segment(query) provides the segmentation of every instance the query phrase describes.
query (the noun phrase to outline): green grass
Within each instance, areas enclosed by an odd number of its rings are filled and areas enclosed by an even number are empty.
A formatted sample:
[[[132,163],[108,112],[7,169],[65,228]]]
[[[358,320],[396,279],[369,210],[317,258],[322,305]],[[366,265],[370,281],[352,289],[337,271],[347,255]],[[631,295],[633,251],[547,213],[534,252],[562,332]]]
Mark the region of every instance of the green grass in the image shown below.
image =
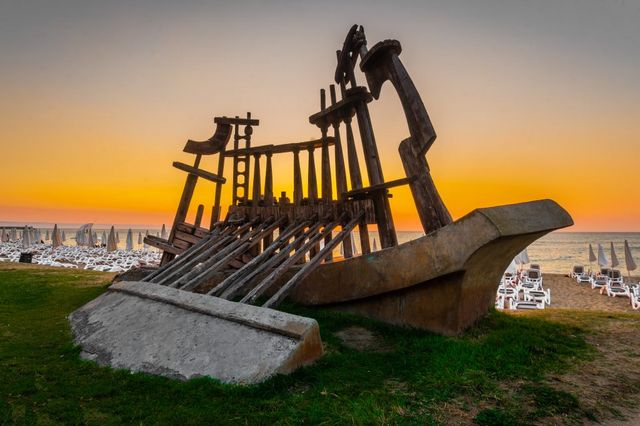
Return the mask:
[[[591,357],[593,352],[585,341],[582,329],[535,318],[512,316],[493,312],[480,324],[460,338],[444,337],[420,331],[403,329],[333,312],[287,306],[286,310],[318,319],[327,354],[314,365],[287,376],[279,376],[257,386],[226,386],[210,379],[198,379],[184,382],[108,369],[79,359],[79,348],[74,346],[66,317],[73,310],[102,293],[107,286],[104,274],[63,270],[14,268],[4,265],[0,268],[0,424],[119,424],[124,423],[183,424],[213,424],[228,423],[251,424],[437,424],[447,417],[443,404],[455,401],[461,408],[469,404],[483,408],[474,419],[479,425],[527,424],[545,417],[560,414],[576,421],[586,415],[573,394],[557,391],[544,384],[545,375],[562,371]],[[379,334],[391,351],[380,353],[365,353],[344,347],[334,333],[353,324],[365,327]]]

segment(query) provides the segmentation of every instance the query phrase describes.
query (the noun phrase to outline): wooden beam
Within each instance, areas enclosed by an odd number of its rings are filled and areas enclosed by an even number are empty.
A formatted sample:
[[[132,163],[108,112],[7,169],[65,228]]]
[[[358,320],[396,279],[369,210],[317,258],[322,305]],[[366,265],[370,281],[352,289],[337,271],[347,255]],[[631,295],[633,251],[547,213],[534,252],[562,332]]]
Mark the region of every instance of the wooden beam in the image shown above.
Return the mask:
[[[269,299],[262,307],[275,308],[286,298],[299,282],[305,278],[320,265],[323,260],[326,259],[336,246],[343,241],[349,235],[356,225],[364,216],[364,211],[359,216],[351,220],[330,242],[325,245],[323,249],[306,264]]]
[[[313,148],[321,148],[323,144],[323,139],[318,139],[316,140],[312,140],[300,142],[274,145],[272,144],[239,149],[229,150],[224,152],[224,156],[229,157],[241,156],[246,155],[265,154],[269,152],[273,154],[290,153],[296,150],[303,150]],[[326,141],[330,146],[334,144],[334,139],[331,137],[327,137]]]
[[[214,117],[214,123],[219,124],[243,125],[259,125],[259,119],[244,118],[234,117],[236,118],[222,117]],[[247,116],[250,117],[250,115]]]
[[[303,194],[302,179],[300,161],[299,154],[299,150],[293,150],[294,158],[294,186],[293,201],[296,206],[300,206],[303,198]]]
[[[224,183],[226,182],[226,179],[222,177],[206,171],[180,162],[173,162],[173,166],[178,169],[187,172],[191,174],[208,180],[213,182]]]
[[[366,198],[370,197],[374,194],[380,192],[384,192],[391,188],[408,184],[412,182],[413,178],[401,178],[396,180],[395,180],[376,185],[371,186],[352,190],[344,193],[343,196],[345,198]]]

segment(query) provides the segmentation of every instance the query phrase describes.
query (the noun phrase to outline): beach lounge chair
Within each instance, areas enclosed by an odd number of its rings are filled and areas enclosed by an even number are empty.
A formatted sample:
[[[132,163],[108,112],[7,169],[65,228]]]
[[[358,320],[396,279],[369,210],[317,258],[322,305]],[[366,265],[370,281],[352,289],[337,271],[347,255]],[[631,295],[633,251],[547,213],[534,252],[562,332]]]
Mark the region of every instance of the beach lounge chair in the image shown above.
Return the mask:
[[[633,309],[636,310],[640,309],[640,286],[635,286],[630,289],[630,293],[629,295],[631,303]]]
[[[579,278],[584,276],[587,275],[584,269],[584,265],[574,265],[570,274],[570,277],[577,280],[579,282],[580,282]]]
[[[524,295],[524,301],[533,301],[539,303],[543,303],[547,305],[551,305],[550,289],[545,290],[525,290]]]
[[[606,289],[607,295],[611,297],[621,296],[630,297],[629,287],[624,284],[622,275],[619,270],[611,270],[608,277]]]
[[[595,276],[592,276],[590,281],[592,290],[593,289],[600,288],[604,288],[607,286],[608,282],[608,276],[599,274]]]
[[[513,301],[510,305],[510,309],[513,310],[523,310],[540,309],[544,309],[545,307],[545,303],[543,302],[527,301]]]
[[[504,303],[505,305],[505,299],[503,296],[499,295],[497,295],[495,304],[495,308],[503,310],[505,308]]]
[[[527,289],[542,290],[542,275],[539,270],[533,269],[528,269],[527,273],[523,283],[521,284],[522,290]]]

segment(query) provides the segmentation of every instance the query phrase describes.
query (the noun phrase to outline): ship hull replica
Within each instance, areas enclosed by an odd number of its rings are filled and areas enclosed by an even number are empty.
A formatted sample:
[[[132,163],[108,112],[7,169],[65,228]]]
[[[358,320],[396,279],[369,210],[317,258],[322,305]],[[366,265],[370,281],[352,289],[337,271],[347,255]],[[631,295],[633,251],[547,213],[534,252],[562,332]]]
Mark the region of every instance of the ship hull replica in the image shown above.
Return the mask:
[[[288,373],[323,356],[318,324],[314,320],[275,310],[285,298],[306,306],[321,306],[374,318],[384,322],[450,335],[459,334],[487,313],[494,300],[501,276],[514,256],[545,233],[572,225],[571,216],[555,202],[546,200],[479,209],[454,222],[439,195],[429,171],[425,154],[437,138],[424,104],[399,57],[400,42],[385,39],[368,51],[362,27],[352,26],[338,55],[335,79],[341,99],[337,96],[335,84],[330,86],[330,106],[322,88],[319,112],[308,118],[322,133],[318,140],[275,145],[250,146],[254,127],[260,123],[248,113],[246,118],[216,117],[216,132],[208,141],[189,141],[183,150],[196,156],[193,165],[177,163],[173,165],[188,174],[169,238],[148,236],[144,242],[164,251],[160,268],[137,282],[117,282],[105,293],[69,316],[76,341],[82,348],[82,356],[102,364],[181,379],[207,375],[229,383],[257,383],[275,374]],[[407,177],[385,182],[367,104],[379,97],[382,86],[388,80],[400,97],[410,135],[399,144],[399,154]],[[394,187],[409,185],[425,236],[398,245],[389,199]],[[285,154],[293,156],[293,197],[274,197],[272,156]],[[186,223],[193,193],[199,178],[216,183],[210,226],[202,226],[204,206],[197,207],[194,223]],[[219,220],[226,159],[233,160],[232,203],[224,220]],[[215,173],[199,168],[202,156],[218,154],[218,168]],[[373,251],[368,232],[375,224],[382,248]],[[308,158],[308,182],[304,192],[301,169],[301,153]],[[357,85],[355,67],[358,61],[368,87]],[[363,184],[358,157],[364,158],[369,187]],[[320,192],[316,175],[315,150],[320,150]],[[357,123],[361,155],[357,151],[352,121]],[[354,239],[358,238],[361,254],[356,253]]]

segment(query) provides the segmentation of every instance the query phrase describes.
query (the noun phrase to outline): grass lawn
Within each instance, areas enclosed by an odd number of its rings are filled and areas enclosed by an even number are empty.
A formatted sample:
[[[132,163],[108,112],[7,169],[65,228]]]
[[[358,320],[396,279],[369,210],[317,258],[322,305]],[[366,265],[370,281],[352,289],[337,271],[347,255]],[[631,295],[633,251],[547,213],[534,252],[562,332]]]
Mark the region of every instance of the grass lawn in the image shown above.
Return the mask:
[[[287,376],[279,376],[257,386],[226,386],[210,379],[199,379],[183,382],[104,368],[79,359],[79,349],[74,346],[66,316],[75,309],[103,292],[112,276],[102,273],[0,264],[0,424],[118,424],[125,423],[180,424],[438,424],[475,422],[480,425],[551,423],[577,424],[620,412],[590,399],[589,386],[574,386],[585,368],[598,362],[599,349],[589,341],[602,334],[596,327],[607,321],[624,323],[637,333],[638,317],[609,315],[602,321],[598,314],[558,313],[554,314],[510,315],[494,312],[463,336],[452,338],[389,326],[347,315],[321,310],[310,310],[289,306],[286,310],[318,319],[327,354],[314,365]],[[339,337],[341,330],[365,327],[375,336],[373,350],[363,351],[352,348]],[[640,378],[634,378],[624,386],[631,405],[639,391]]]

